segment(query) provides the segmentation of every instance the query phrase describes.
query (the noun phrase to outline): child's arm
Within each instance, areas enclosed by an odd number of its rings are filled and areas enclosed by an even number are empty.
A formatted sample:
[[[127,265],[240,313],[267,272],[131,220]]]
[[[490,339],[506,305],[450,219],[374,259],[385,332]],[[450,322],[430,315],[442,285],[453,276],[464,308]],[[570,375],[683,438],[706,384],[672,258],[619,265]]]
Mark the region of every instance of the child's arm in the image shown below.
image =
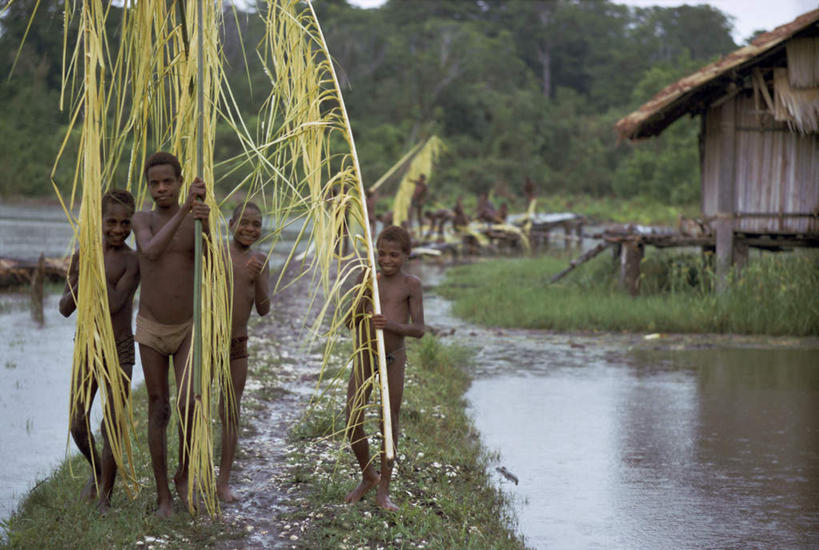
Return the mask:
[[[132,259],[130,257],[125,271],[115,285],[108,283],[108,297],[110,314],[113,315],[119,312],[129,301],[133,300],[133,296],[139,283],[139,265],[135,255]]]
[[[257,313],[261,316],[266,315],[270,309],[270,302],[268,285],[269,275],[269,266],[264,261],[264,256],[253,254],[248,264],[248,268],[255,273],[255,297],[254,299]]]
[[[192,184],[186,201],[173,216],[156,234],[152,233],[148,219],[149,215],[141,212],[134,215],[133,220],[134,235],[139,251],[152,261],[157,260],[164,252],[187,214],[192,211],[195,219],[204,219],[203,225],[207,226],[209,207],[204,203],[194,200],[198,197],[205,198],[205,185],[198,177]]]
[[[383,314],[373,315],[373,323],[375,328],[392,332],[403,337],[410,337],[419,338],[423,337],[425,330],[423,307],[423,292],[420,280],[416,277],[407,277],[407,282],[409,293],[409,303],[410,323],[401,323],[388,319]]]
[[[76,302],[75,300],[78,288],[79,254],[75,253],[71,259],[69,271],[63,293],[59,303],[59,310],[62,315],[67,318],[76,310]]]

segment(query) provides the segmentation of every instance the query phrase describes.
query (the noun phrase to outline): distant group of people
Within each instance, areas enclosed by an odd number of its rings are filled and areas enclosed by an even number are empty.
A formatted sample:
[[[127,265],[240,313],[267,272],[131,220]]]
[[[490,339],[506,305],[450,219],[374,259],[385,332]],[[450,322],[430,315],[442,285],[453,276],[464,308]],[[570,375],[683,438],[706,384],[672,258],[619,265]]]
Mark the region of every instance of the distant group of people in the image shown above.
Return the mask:
[[[459,232],[473,220],[490,224],[505,224],[509,213],[508,204],[504,201],[497,209],[490,199],[488,191],[478,194],[475,212],[471,218],[465,212],[462,201],[463,197],[459,195],[453,208],[440,208],[436,210],[424,210],[427,201],[428,185],[426,174],[420,174],[418,178],[411,180],[414,186],[406,221],[402,225],[411,232],[414,225],[416,235],[430,238],[436,235],[442,239],[447,224],[451,224],[454,231]],[[375,213],[377,197],[376,191],[368,190],[367,195],[367,209],[372,233],[374,232],[376,221],[380,221],[385,227],[393,223],[393,213],[389,211],[381,215]],[[523,187],[523,194],[527,204],[531,204],[536,197],[536,188],[532,179],[526,176]],[[506,182],[498,182],[496,194],[511,200],[515,198],[509,191]],[[422,230],[425,222],[427,228],[426,233]]]
[[[138,342],[148,397],[148,444],[157,492],[157,516],[170,517],[173,511],[167,468],[167,429],[171,416],[168,376],[172,357],[180,416],[179,464],[173,478],[178,497],[187,508],[190,431],[184,432],[180,422],[193,418],[192,374],[185,368],[190,350],[193,320],[195,220],[201,221],[203,233],[209,232],[209,208],[205,202],[206,184],[197,177],[192,183],[185,201],[179,205],[183,179],[180,161],[171,153],[157,152],[149,157],[143,170],[154,209],[136,212],[133,196],[125,190],[111,190],[102,197],[103,255],[109,307],[123,385],[128,392]],[[253,307],[262,317],[270,311],[269,274],[264,255],[251,248],[262,235],[262,212],[256,204],[249,202],[237,206],[228,222],[232,236],[228,252],[232,266],[232,320],[229,356],[233,396],[221,395],[220,408],[222,431],[220,468],[216,484],[217,496],[226,503],[240,498],[230,489],[230,475],[237,447],[240,404],[248,370],[247,325]],[[381,314],[374,314],[371,300],[361,302],[350,319],[358,338],[375,338],[375,329],[383,330],[390,389],[394,441],[397,445],[406,356],[403,338],[424,336],[424,326],[421,283],[416,277],[404,273],[403,267],[410,254],[410,236],[404,228],[393,226],[384,228],[376,243],[379,272],[377,276]],[[110,507],[116,471],[111,438],[104,422],[101,428],[103,440],[101,457],[89,428],[90,408],[99,384],[86,370],[72,387],[72,402],[77,404],[69,425],[73,440],[94,470],[81,496],[97,503],[103,513]],[[398,509],[388,496],[392,465],[383,459],[378,473],[370,462],[367,438],[362,427],[362,412],[370,393],[366,381],[376,374],[368,354],[361,353],[350,375],[347,404],[348,437],[362,472],[362,481],[344,500],[355,503],[375,486],[377,505],[389,510]],[[64,317],[71,315],[78,305],[79,253],[74,254],[59,308]],[[133,298],[138,287],[140,291],[135,332],[131,328]],[[131,249],[125,242],[133,230],[137,250]]]

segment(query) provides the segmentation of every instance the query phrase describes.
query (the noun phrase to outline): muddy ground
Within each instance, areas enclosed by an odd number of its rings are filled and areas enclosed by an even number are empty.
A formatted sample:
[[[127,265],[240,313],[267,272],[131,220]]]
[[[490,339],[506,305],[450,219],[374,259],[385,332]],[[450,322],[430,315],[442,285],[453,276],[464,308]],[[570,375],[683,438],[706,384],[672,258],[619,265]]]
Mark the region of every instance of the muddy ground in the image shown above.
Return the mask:
[[[322,363],[321,352],[304,351],[304,342],[308,334],[303,322],[309,303],[309,281],[305,278],[276,294],[270,314],[263,318],[251,318],[249,345],[249,374],[242,402],[242,424],[237,455],[231,480],[233,489],[241,498],[240,502],[222,505],[222,521],[246,535],[241,540],[221,541],[213,547],[220,549],[261,549],[298,547],[299,533],[309,527],[304,524],[294,525],[282,516],[303,502],[300,492],[306,489],[297,483],[288,472],[288,455],[296,450],[288,444],[288,431],[303,417],[317,384]]]

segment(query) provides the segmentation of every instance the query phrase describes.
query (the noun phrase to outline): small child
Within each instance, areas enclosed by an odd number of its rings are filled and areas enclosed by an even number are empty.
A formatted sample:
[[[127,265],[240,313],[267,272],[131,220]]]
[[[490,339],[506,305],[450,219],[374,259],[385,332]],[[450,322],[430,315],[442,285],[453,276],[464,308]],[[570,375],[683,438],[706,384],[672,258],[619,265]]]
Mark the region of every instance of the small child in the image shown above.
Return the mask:
[[[399,434],[399,416],[403,392],[406,356],[404,337],[421,338],[424,334],[423,298],[421,281],[417,277],[402,272],[411,250],[410,234],[403,227],[389,226],[381,232],[376,242],[379,271],[377,279],[382,314],[372,315],[371,340],[375,340],[374,328],[383,330],[387,367],[393,439],[396,448]],[[353,452],[362,471],[362,480],[356,488],[346,495],[345,502],[352,503],[359,501],[368,491],[377,486],[376,502],[379,507],[392,511],[399,509],[388,497],[392,466],[382,455],[379,475],[371,463],[367,436],[363,429],[363,410],[369,399],[372,386],[370,379],[375,375],[377,367],[370,363],[370,353],[362,352],[355,363],[348,383],[346,412],[347,420],[347,432]],[[368,308],[361,308],[354,314],[357,338],[356,347],[360,346],[361,325]]]
[[[223,502],[233,502],[239,499],[229,488],[229,480],[238,440],[239,408],[247,374],[248,357],[247,346],[247,323],[254,304],[259,315],[266,315],[270,308],[268,285],[269,274],[264,255],[249,248],[261,237],[262,220],[261,211],[256,204],[249,202],[236,207],[228,224],[233,235],[229,250],[232,263],[233,279],[233,299],[230,362],[231,378],[233,393],[232,399],[226,399],[223,394],[220,409],[220,416],[222,424],[221,458],[219,476],[217,482],[217,495]]]
[[[132,370],[135,360],[135,349],[132,327],[132,306],[134,294],[139,282],[139,265],[136,252],[124,244],[131,232],[131,221],[135,208],[134,198],[127,190],[111,190],[102,197],[103,239],[104,265],[110,313],[124,388],[129,393]],[[70,422],[70,430],[75,443],[94,470],[82,492],[83,499],[94,500],[97,496],[96,479],[99,479],[98,509],[104,513],[109,509],[117,467],[111,449],[110,436],[103,421],[101,428],[103,438],[102,461],[99,456],[93,435],[89,431],[91,405],[98,389],[97,382],[93,377],[86,378],[86,373],[81,373],[83,384],[91,385],[75,389],[73,382],[71,400],[80,399]],[[75,253],[71,263],[71,268],[59,306],[62,315],[68,317],[75,311],[78,286],[79,254]],[[82,393],[75,396],[73,392],[78,390]],[[86,402],[84,395],[90,396]],[[109,387],[108,395],[112,395]]]

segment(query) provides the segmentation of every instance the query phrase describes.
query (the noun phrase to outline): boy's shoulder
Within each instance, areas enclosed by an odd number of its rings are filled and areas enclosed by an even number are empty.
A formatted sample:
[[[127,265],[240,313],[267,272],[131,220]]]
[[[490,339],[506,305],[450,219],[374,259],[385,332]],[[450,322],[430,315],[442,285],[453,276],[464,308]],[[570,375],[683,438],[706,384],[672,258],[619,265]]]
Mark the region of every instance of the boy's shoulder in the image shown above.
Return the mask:
[[[420,278],[414,275],[401,272],[402,278],[401,283],[410,289],[413,290],[417,288],[421,289],[422,283]]]
[[[133,213],[131,220],[132,220],[132,224],[141,224],[150,223],[153,217],[153,210],[140,210]]]

